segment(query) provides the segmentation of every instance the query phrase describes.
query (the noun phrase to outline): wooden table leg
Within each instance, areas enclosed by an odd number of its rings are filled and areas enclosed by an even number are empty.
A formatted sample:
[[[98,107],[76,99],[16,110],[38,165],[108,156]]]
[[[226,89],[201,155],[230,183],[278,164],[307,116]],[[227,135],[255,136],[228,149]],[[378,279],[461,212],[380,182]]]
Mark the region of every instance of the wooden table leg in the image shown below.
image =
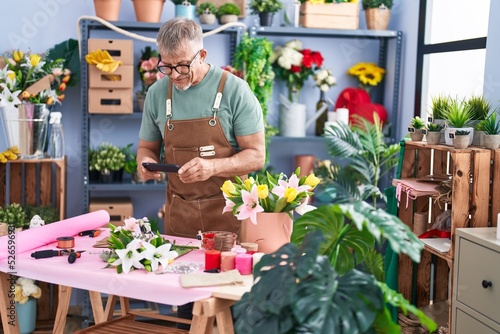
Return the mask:
[[[89,291],[90,300],[95,324],[98,324],[103,322],[107,320],[105,314],[104,307],[102,302],[101,293],[99,292],[93,291]]]
[[[19,327],[13,294],[13,293],[9,296],[10,287],[14,285],[17,277],[0,271],[0,313],[2,324],[4,334],[17,334],[20,332]]]
[[[67,286],[59,285],[58,287],[59,291],[58,298],[59,298],[58,305],[52,334],[59,334],[64,333],[67,315],[68,313],[70,301],[71,296],[72,288]]]
[[[190,329],[190,334],[213,334],[213,330],[215,317],[213,316],[207,316],[204,312],[202,301],[196,301],[193,306],[193,317]]]

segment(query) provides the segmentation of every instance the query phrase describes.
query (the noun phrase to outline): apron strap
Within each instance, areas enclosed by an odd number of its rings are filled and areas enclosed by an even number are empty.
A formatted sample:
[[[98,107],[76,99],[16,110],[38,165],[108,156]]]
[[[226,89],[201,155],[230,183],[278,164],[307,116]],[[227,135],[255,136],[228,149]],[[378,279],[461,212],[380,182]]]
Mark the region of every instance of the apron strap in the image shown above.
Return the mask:
[[[170,119],[172,118],[172,95],[173,85],[171,80],[169,78],[168,87],[168,94],[166,102],[166,110],[167,128],[171,131],[172,131],[174,127],[173,124],[170,123]]]
[[[222,98],[222,94],[224,89],[225,82],[227,77],[227,71],[223,71],[216,96],[212,110],[213,112],[213,118],[209,121],[209,125],[211,126],[215,126],[217,122],[216,120],[217,112],[219,109]]]

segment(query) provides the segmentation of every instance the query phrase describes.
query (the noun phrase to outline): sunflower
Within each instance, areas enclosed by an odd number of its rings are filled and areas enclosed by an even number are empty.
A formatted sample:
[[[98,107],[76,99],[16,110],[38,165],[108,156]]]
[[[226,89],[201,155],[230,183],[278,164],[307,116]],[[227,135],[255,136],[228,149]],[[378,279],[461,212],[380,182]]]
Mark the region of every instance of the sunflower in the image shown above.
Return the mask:
[[[347,73],[356,77],[359,81],[361,87],[366,89],[368,85],[369,86],[377,86],[382,80],[386,70],[382,68],[373,63],[358,63],[350,68]]]

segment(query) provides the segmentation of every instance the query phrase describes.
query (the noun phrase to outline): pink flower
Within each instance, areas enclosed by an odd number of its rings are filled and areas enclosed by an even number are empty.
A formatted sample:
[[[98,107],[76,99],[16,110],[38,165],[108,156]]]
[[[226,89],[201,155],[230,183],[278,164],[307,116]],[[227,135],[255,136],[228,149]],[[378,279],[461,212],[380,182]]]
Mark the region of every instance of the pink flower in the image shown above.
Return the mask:
[[[234,201],[233,203],[224,193],[225,201],[226,201],[225,204],[226,204],[224,208],[222,213],[228,212],[232,212],[233,209],[235,205]]]
[[[258,194],[257,187],[254,183],[250,192],[242,189],[241,193],[243,204],[239,208],[240,210],[237,215],[237,219],[241,220],[245,219],[249,217],[253,224],[257,224],[256,214],[265,211],[259,203],[259,199]]]
[[[280,197],[285,197],[285,195],[287,188],[291,188],[296,189],[297,193],[298,193],[309,190],[310,186],[306,185],[299,186],[299,180],[297,176],[298,175],[293,174],[289,179],[288,181],[283,180],[279,180],[278,182],[278,186],[274,187],[272,191],[272,193],[273,193]]]
[[[52,70],[52,74],[57,77],[61,76],[63,74],[63,70],[60,68],[55,68]]]
[[[146,60],[141,62],[141,69],[145,71],[151,71],[155,69],[156,64],[153,65],[149,60]]]
[[[158,71],[156,74],[156,80],[158,80],[162,79],[165,75],[162,73]]]

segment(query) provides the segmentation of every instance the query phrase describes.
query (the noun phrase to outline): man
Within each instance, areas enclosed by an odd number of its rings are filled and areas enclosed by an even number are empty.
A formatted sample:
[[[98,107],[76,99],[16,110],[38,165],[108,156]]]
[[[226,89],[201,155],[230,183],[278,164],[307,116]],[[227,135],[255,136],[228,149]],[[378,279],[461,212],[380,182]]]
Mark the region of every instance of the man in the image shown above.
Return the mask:
[[[204,48],[201,27],[193,21],[185,18],[177,17],[163,24],[157,36],[157,44],[160,57],[158,69],[167,76],[150,87],[147,94],[140,132],[137,156],[139,175],[146,180],[160,177],[159,173],[149,171],[141,165],[145,162],[158,162],[163,141],[164,145],[164,162],[182,166],[177,173],[168,173],[165,216],[165,234],[186,237],[195,237],[198,231],[220,230],[238,233],[241,223],[232,215],[222,214],[225,202],[220,188],[225,180],[233,179],[235,175],[243,176],[250,172],[263,168],[265,159],[265,147],[263,117],[260,105],[245,81],[215,66],[206,63],[207,52]]]

